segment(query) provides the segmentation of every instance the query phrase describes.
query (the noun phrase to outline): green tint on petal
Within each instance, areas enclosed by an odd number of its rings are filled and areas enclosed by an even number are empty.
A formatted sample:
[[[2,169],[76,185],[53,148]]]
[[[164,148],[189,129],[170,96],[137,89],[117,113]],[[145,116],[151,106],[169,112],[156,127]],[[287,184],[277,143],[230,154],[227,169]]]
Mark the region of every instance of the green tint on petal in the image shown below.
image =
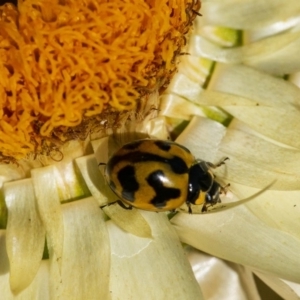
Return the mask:
[[[180,299],[199,300],[203,299],[199,286],[194,276],[189,263],[183,251],[182,246],[174,230],[168,220],[166,215],[143,211],[142,214],[151,227],[153,238],[142,238],[132,235],[121,230],[112,222],[108,221],[108,227],[111,243],[111,276],[110,287],[112,299],[120,299],[124,300],[139,299],[154,299],[158,300],[173,299]]]
[[[218,103],[201,103],[202,94],[206,92],[200,84],[189,77],[183,74],[178,74],[172,81],[168,89],[168,94],[163,94],[161,97],[160,110],[160,114],[165,116],[178,118],[181,119],[190,119],[192,115],[206,116],[217,121],[221,123],[226,124],[231,120],[231,116],[223,110],[219,109],[217,106],[222,104],[222,102]]]
[[[212,28],[211,32],[217,37],[219,38],[220,43],[224,43],[227,46],[235,46],[238,42],[240,39],[241,32],[231,28],[217,27],[213,28]]]
[[[11,289],[15,294],[23,290],[30,285],[36,275],[41,262],[45,240],[45,229],[39,216],[36,205],[34,191],[31,178],[23,180],[7,183],[4,184],[4,192],[6,204],[8,211],[8,220],[6,232],[6,247],[10,265],[10,283]]]
[[[109,284],[110,262],[110,250],[108,234],[104,216],[95,199],[91,197],[85,199],[69,203],[62,205],[62,215],[64,226],[62,249],[62,255],[56,259],[50,259],[51,263],[50,274],[50,293],[53,299],[109,299]]]
[[[3,189],[1,189],[0,192],[0,229],[2,229],[6,228],[8,215],[7,215],[8,213],[4,198],[3,191]]]

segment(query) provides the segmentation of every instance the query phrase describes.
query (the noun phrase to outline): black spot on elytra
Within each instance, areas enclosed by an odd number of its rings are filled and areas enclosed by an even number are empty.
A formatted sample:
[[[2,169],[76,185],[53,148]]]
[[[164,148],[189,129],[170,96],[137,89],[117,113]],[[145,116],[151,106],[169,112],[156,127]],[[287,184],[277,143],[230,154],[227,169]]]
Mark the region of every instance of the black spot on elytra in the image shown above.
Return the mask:
[[[154,142],[156,146],[160,149],[164,151],[169,151],[171,149],[171,145],[170,142],[166,141],[161,140],[163,141],[161,141],[159,140]]]
[[[173,172],[177,174],[183,174],[188,172],[188,168],[185,162],[180,157],[176,156],[175,156],[171,159],[169,159],[169,163],[171,167]]]
[[[136,142],[132,142],[127,144],[123,146],[123,149],[130,150],[134,150],[138,148],[141,144],[142,143],[144,142],[142,141],[134,141]]]
[[[114,166],[118,164],[119,162],[123,161],[127,161],[132,164],[134,164],[144,162],[160,162],[170,166],[173,172],[177,174],[181,174],[188,173],[189,169],[187,165],[184,161],[184,160],[177,156],[173,156],[172,158],[166,158],[162,156],[146,152],[136,151],[120,156],[116,155],[111,158],[107,165],[108,171],[113,170]]]
[[[154,198],[150,201],[154,206],[158,208],[162,208],[166,206],[167,202],[172,199],[176,199],[176,198],[180,197],[180,190],[176,188],[165,187],[163,184],[163,179],[165,176],[163,172],[164,171],[158,170],[156,171],[151,173],[146,179],[149,185],[154,189],[156,194]]]
[[[135,174],[135,169],[134,167],[129,165],[123,168],[119,171],[117,176],[120,183],[122,187],[122,197],[127,200],[130,201],[135,201],[135,196],[134,198],[135,193],[139,188],[139,184],[136,179]]]

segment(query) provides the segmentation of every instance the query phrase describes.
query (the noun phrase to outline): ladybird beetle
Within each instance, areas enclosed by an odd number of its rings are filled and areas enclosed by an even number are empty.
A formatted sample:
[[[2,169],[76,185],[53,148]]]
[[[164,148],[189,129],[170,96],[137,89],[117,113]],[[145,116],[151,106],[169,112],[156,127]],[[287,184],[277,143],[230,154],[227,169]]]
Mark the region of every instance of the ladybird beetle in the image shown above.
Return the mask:
[[[215,180],[211,168],[215,168],[223,164],[227,158],[216,165],[203,161],[197,161],[186,147],[171,141],[151,139],[144,139],[131,142],[121,147],[109,160],[105,169],[105,177],[112,191],[121,199],[117,201],[123,208],[130,209],[133,207],[140,209],[159,212],[164,211],[173,211],[185,202],[187,204],[189,213],[192,213],[191,204],[196,205],[203,205],[202,211],[206,211],[208,205],[213,205],[220,201],[219,194],[225,190]]]

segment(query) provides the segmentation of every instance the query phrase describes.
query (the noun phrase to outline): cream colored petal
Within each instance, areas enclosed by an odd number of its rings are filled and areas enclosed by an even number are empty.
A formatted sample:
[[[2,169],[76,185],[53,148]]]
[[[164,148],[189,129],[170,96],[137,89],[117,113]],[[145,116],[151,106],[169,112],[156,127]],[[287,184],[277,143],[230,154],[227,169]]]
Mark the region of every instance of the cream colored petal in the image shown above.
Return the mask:
[[[174,230],[164,214],[158,214],[151,212],[141,212],[143,216],[149,223],[151,227],[153,235],[153,239],[145,238],[141,238],[127,233],[119,229],[113,222],[109,222],[108,226],[111,243],[111,276],[110,287],[112,299],[120,299],[124,300],[139,299],[154,299],[158,300],[171,299],[183,299],[198,300],[203,299],[197,282],[194,277],[191,267],[184,254],[182,247]]]
[[[300,265],[299,254],[300,240],[278,229],[270,227],[257,217],[248,209],[244,206],[238,206],[233,209],[213,214],[201,215],[197,215],[177,214],[171,221],[174,225],[182,241],[196,248],[215,256],[240,264],[253,267],[258,270],[268,272],[276,276],[293,281],[300,282]]]
[[[292,33],[287,33],[265,39],[241,48],[240,50],[242,54],[242,62],[247,65],[268,73],[275,74],[283,76],[283,75],[292,73],[297,72],[300,68],[299,50],[300,44],[300,32],[290,32]]]
[[[62,205],[62,211],[64,226],[64,239],[62,247],[63,249],[62,256],[57,258],[59,261],[51,259],[50,281],[51,299],[110,299],[109,294],[109,279],[110,251],[108,234],[103,213],[100,209],[95,199],[91,197],[77,201]]]
[[[269,226],[277,229],[287,233],[291,235],[300,240],[300,191],[272,191],[267,191],[260,195],[259,198],[254,200],[247,203],[247,206],[251,212]],[[230,189],[236,195],[240,197],[257,192],[259,190],[238,184],[233,184],[232,182]]]
[[[174,94],[190,100],[193,101],[198,98],[201,93],[203,89],[200,83],[186,75],[181,73],[179,73],[175,75],[170,84],[168,87],[167,92],[172,93]],[[184,114],[184,110],[182,109],[182,110]],[[200,61],[199,64],[200,66]]]
[[[195,158],[216,163],[216,156],[221,143],[223,139],[226,134],[227,129],[221,124],[212,120],[206,118],[200,117],[194,117],[186,128],[180,136],[175,141],[186,146],[191,152],[195,157]]]
[[[87,155],[89,156],[84,156],[77,159],[75,161],[81,173],[88,188],[92,195],[97,201],[100,206],[106,204],[109,200],[110,196],[114,196],[112,192],[108,187],[104,179],[102,174],[99,169],[97,159],[96,161],[95,155]],[[105,189],[105,193],[103,192]]]
[[[1,299],[10,300],[16,300],[41,299],[46,300],[50,299],[49,288],[49,261],[41,261],[40,265],[36,274],[31,284],[18,294],[13,294],[10,287],[10,282],[9,263],[6,251],[5,242],[6,239],[4,230],[0,230],[0,235],[0,283]]]
[[[212,90],[235,95],[249,99],[255,102],[260,106],[269,107],[278,107],[286,109],[292,109],[300,100],[299,89],[292,84],[282,79],[277,78],[246,66],[241,65],[217,64],[208,88]]]
[[[235,96],[232,100],[228,100],[222,105],[223,96],[218,100],[212,101],[211,105],[219,103],[221,107],[237,118],[241,120],[260,133],[279,142],[298,148],[300,148],[300,140],[294,138],[294,132],[300,131],[299,113],[298,106],[300,102],[300,97],[299,88],[288,82],[259,72],[248,67],[237,65],[218,65],[209,86],[209,90],[216,91],[227,94],[227,99],[229,99],[231,94]],[[203,94],[204,98],[203,102],[207,105],[210,105],[207,98],[207,92]],[[248,105],[250,99],[256,106]],[[199,104],[201,104],[201,93],[199,96]],[[219,95],[213,94],[217,97]]]
[[[204,299],[209,300],[229,299],[232,300],[241,300],[246,299],[257,300],[261,299],[258,293],[254,280],[252,272],[248,268],[222,260],[199,251],[191,247],[186,247],[185,251],[192,266],[196,278],[203,292]]]
[[[298,294],[287,284],[282,280],[279,278],[258,271],[254,271],[255,275],[257,276],[267,285],[279,295],[284,299],[293,300],[299,300],[299,294]]]
[[[114,205],[108,206],[103,208],[103,210],[111,220],[122,229],[127,232],[139,237],[151,238],[152,236],[151,228],[141,213],[138,209],[127,210],[123,208],[117,204],[112,204]]]
[[[247,0],[212,0],[208,1],[203,1],[201,9],[201,13],[203,16],[203,24],[210,24],[239,29],[248,29],[259,28],[278,21],[298,16],[300,12],[300,3],[296,0],[288,0],[284,1],[276,0],[259,1]]]
[[[160,114],[168,117],[175,118],[179,118],[183,120],[189,120],[193,115],[204,116],[205,116],[205,114],[202,108],[203,107],[198,106],[191,102],[179,96],[171,94],[167,94],[162,96],[161,97],[160,110]],[[184,109],[182,109],[183,107],[184,105]]]
[[[47,245],[50,253],[50,257],[55,252],[56,257],[61,257],[62,253],[63,239],[63,221],[62,216],[60,199],[56,180],[55,175],[55,166],[49,166],[44,168],[34,169],[31,173],[36,197],[38,206],[38,210],[44,226],[45,226],[47,239]]]
[[[188,50],[191,55],[196,56],[203,57],[214,61],[226,63],[238,63],[242,61],[242,53],[241,48],[225,48],[221,46],[209,41],[201,35],[192,35],[189,41],[189,46]]]
[[[300,285],[299,283],[295,283],[290,281],[285,280],[281,280],[290,287],[298,296],[299,298],[300,296]]]
[[[231,159],[226,164],[226,168],[216,170],[218,174],[226,178],[227,181],[233,181],[242,184],[255,187],[263,188],[272,181],[276,180],[271,189],[286,190],[300,190],[300,151],[279,146],[269,142],[264,139],[253,134],[247,130],[247,126],[236,120],[230,124],[230,125],[221,143],[217,156],[222,157],[227,156]]]
[[[203,37],[199,35],[193,35],[189,42],[189,53],[193,55],[202,57],[219,62],[228,63],[242,63],[268,73],[274,74],[282,76],[286,74],[297,72],[300,67],[300,62],[298,52],[300,40],[299,38],[300,34],[299,32],[291,32],[289,33],[285,33],[267,38],[244,46],[232,48],[225,48],[220,45],[217,45],[207,40]]]
[[[23,169],[19,167],[15,164],[1,164],[0,167],[0,187],[2,187],[4,183],[9,181],[21,179],[25,177],[25,173]]]
[[[31,179],[22,180],[4,184],[4,192],[6,204],[8,211],[8,219],[6,237],[6,246],[10,264],[10,283],[11,289],[15,294],[23,290],[29,285],[30,285],[36,275],[41,262],[45,243],[45,230],[37,210],[34,191]]]
[[[238,120],[234,120],[227,129],[220,124],[204,118],[194,117],[183,133],[178,137],[177,141],[189,148],[196,158],[215,163],[226,157],[230,157],[224,166],[213,171],[226,182],[234,182],[246,185],[260,188],[264,188],[274,181],[271,189],[286,190],[296,190],[300,189],[299,179],[300,175],[300,152],[294,149],[290,149],[270,142],[258,136],[244,124]]]

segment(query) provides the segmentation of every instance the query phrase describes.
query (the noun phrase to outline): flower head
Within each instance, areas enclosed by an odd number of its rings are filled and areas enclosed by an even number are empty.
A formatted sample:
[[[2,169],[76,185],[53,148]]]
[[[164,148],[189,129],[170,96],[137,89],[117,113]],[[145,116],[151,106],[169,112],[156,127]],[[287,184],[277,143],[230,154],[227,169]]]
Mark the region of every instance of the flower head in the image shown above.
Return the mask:
[[[169,131],[199,159],[216,162],[225,157],[230,158],[225,167],[216,170],[217,181],[232,184],[223,202],[240,200],[256,193],[273,182],[271,188],[250,201],[234,208],[209,214],[193,214],[179,213],[168,220],[167,215],[139,210],[127,211],[116,205],[98,208],[116,199],[98,168],[120,144],[116,135],[89,142],[90,149],[74,140],[60,148],[65,158],[60,162],[41,168],[43,161],[4,165],[0,166],[2,185],[0,199],[1,225],[8,216],[6,229],[0,232],[0,252],[4,253],[0,266],[0,283],[8,298],[17,293],[28,299],[50,298],[107,299],[140,299],[146,296],[150,299],[201,299],[215,296],[224,299],[237,295],[241,298],[260,299],[252,275],[258,276],[285,299],[296,299],[300,281],[299,266],[299,138],[299,113],[298,52],[299,3],[292,0],[281,4],[273,1],[224,1],[210,0],[203,3],[202,18],[198,18],[187,50],[190,54],[182,57],[178,72],[160,99],[159,117],[137,125],[131,118],[125,118],[137,131],[141,128],[150,135],[165,139]],[[48,2],[36,1],[31,7],[26,0],[22,6],[25,12],[32,12],[30,20],[43,16],[40,26],[46,23],[51,27],[56,21],[57,11],[63,12],[59,21],[64,22],[69,14],[63,10],[73,3],[61,1],[52,9],[43,9]],[[138,5],[174,5],[171,16],[178,10],[178,18],[189,24],[188,15],[180,1],[140,1]],[[206,253],[193,262],[193,270],[200,283],[201,291],[186,258],[180,241]],[[68,137],[69,131],[61,123],[49,136]],[[154,83],[146,77],[143,87],[161,89],[160,78],[155,76]],[[104,110],[108,109],[107,116],[119,108],[110,98],[103,105]],[[79,70],[73,60],[76,55],[75,46],[70,42],[69,55],[75,73]],[[166,55],[167,60],[159,66],[165,71],[166,64],[173,67],[172,56]],[[85,11],[96,9],[96,1],[83,4]],[[5,21],[14,22],[18,15],[6,13]],[[50,56],[59,40],[56,35],[49,49]],[[188,2],[188,12],[193,11],[200,3]],[[121,136],[124,141],[132,139],[131,131]],[[61,77],[61,82],[72,82],[75,77]],[[147,89],[135,88],[142,99]],[[184,44],[184,38],[174,39],[176,48],[180,41]],[[185,248],[191,258],[196,250]],[[61,37],[73,42],[73,34]],[[82,111],[89,112],[100,107],[92,106]],[[20,72],[34,72],[24,66]],[[93,93],[98,91],[96,87],[87,85]],[[84,116],[82,120],[93,120],[94,116]],[[76,26],[79,16],[72,14]],[[92,36],[83,44],[95,41]],[[130,100],[120,104],[130,106]],[[230,289],[222,288],[225,281]],[[125,51],[118,52],[119,60]],[[28,27],[26,35],[34,31]],[[52,119],[49,115],[44,124]],[[43,42],[43,35],[37,38]],[[48,35],[54,34],[49,28]]]

